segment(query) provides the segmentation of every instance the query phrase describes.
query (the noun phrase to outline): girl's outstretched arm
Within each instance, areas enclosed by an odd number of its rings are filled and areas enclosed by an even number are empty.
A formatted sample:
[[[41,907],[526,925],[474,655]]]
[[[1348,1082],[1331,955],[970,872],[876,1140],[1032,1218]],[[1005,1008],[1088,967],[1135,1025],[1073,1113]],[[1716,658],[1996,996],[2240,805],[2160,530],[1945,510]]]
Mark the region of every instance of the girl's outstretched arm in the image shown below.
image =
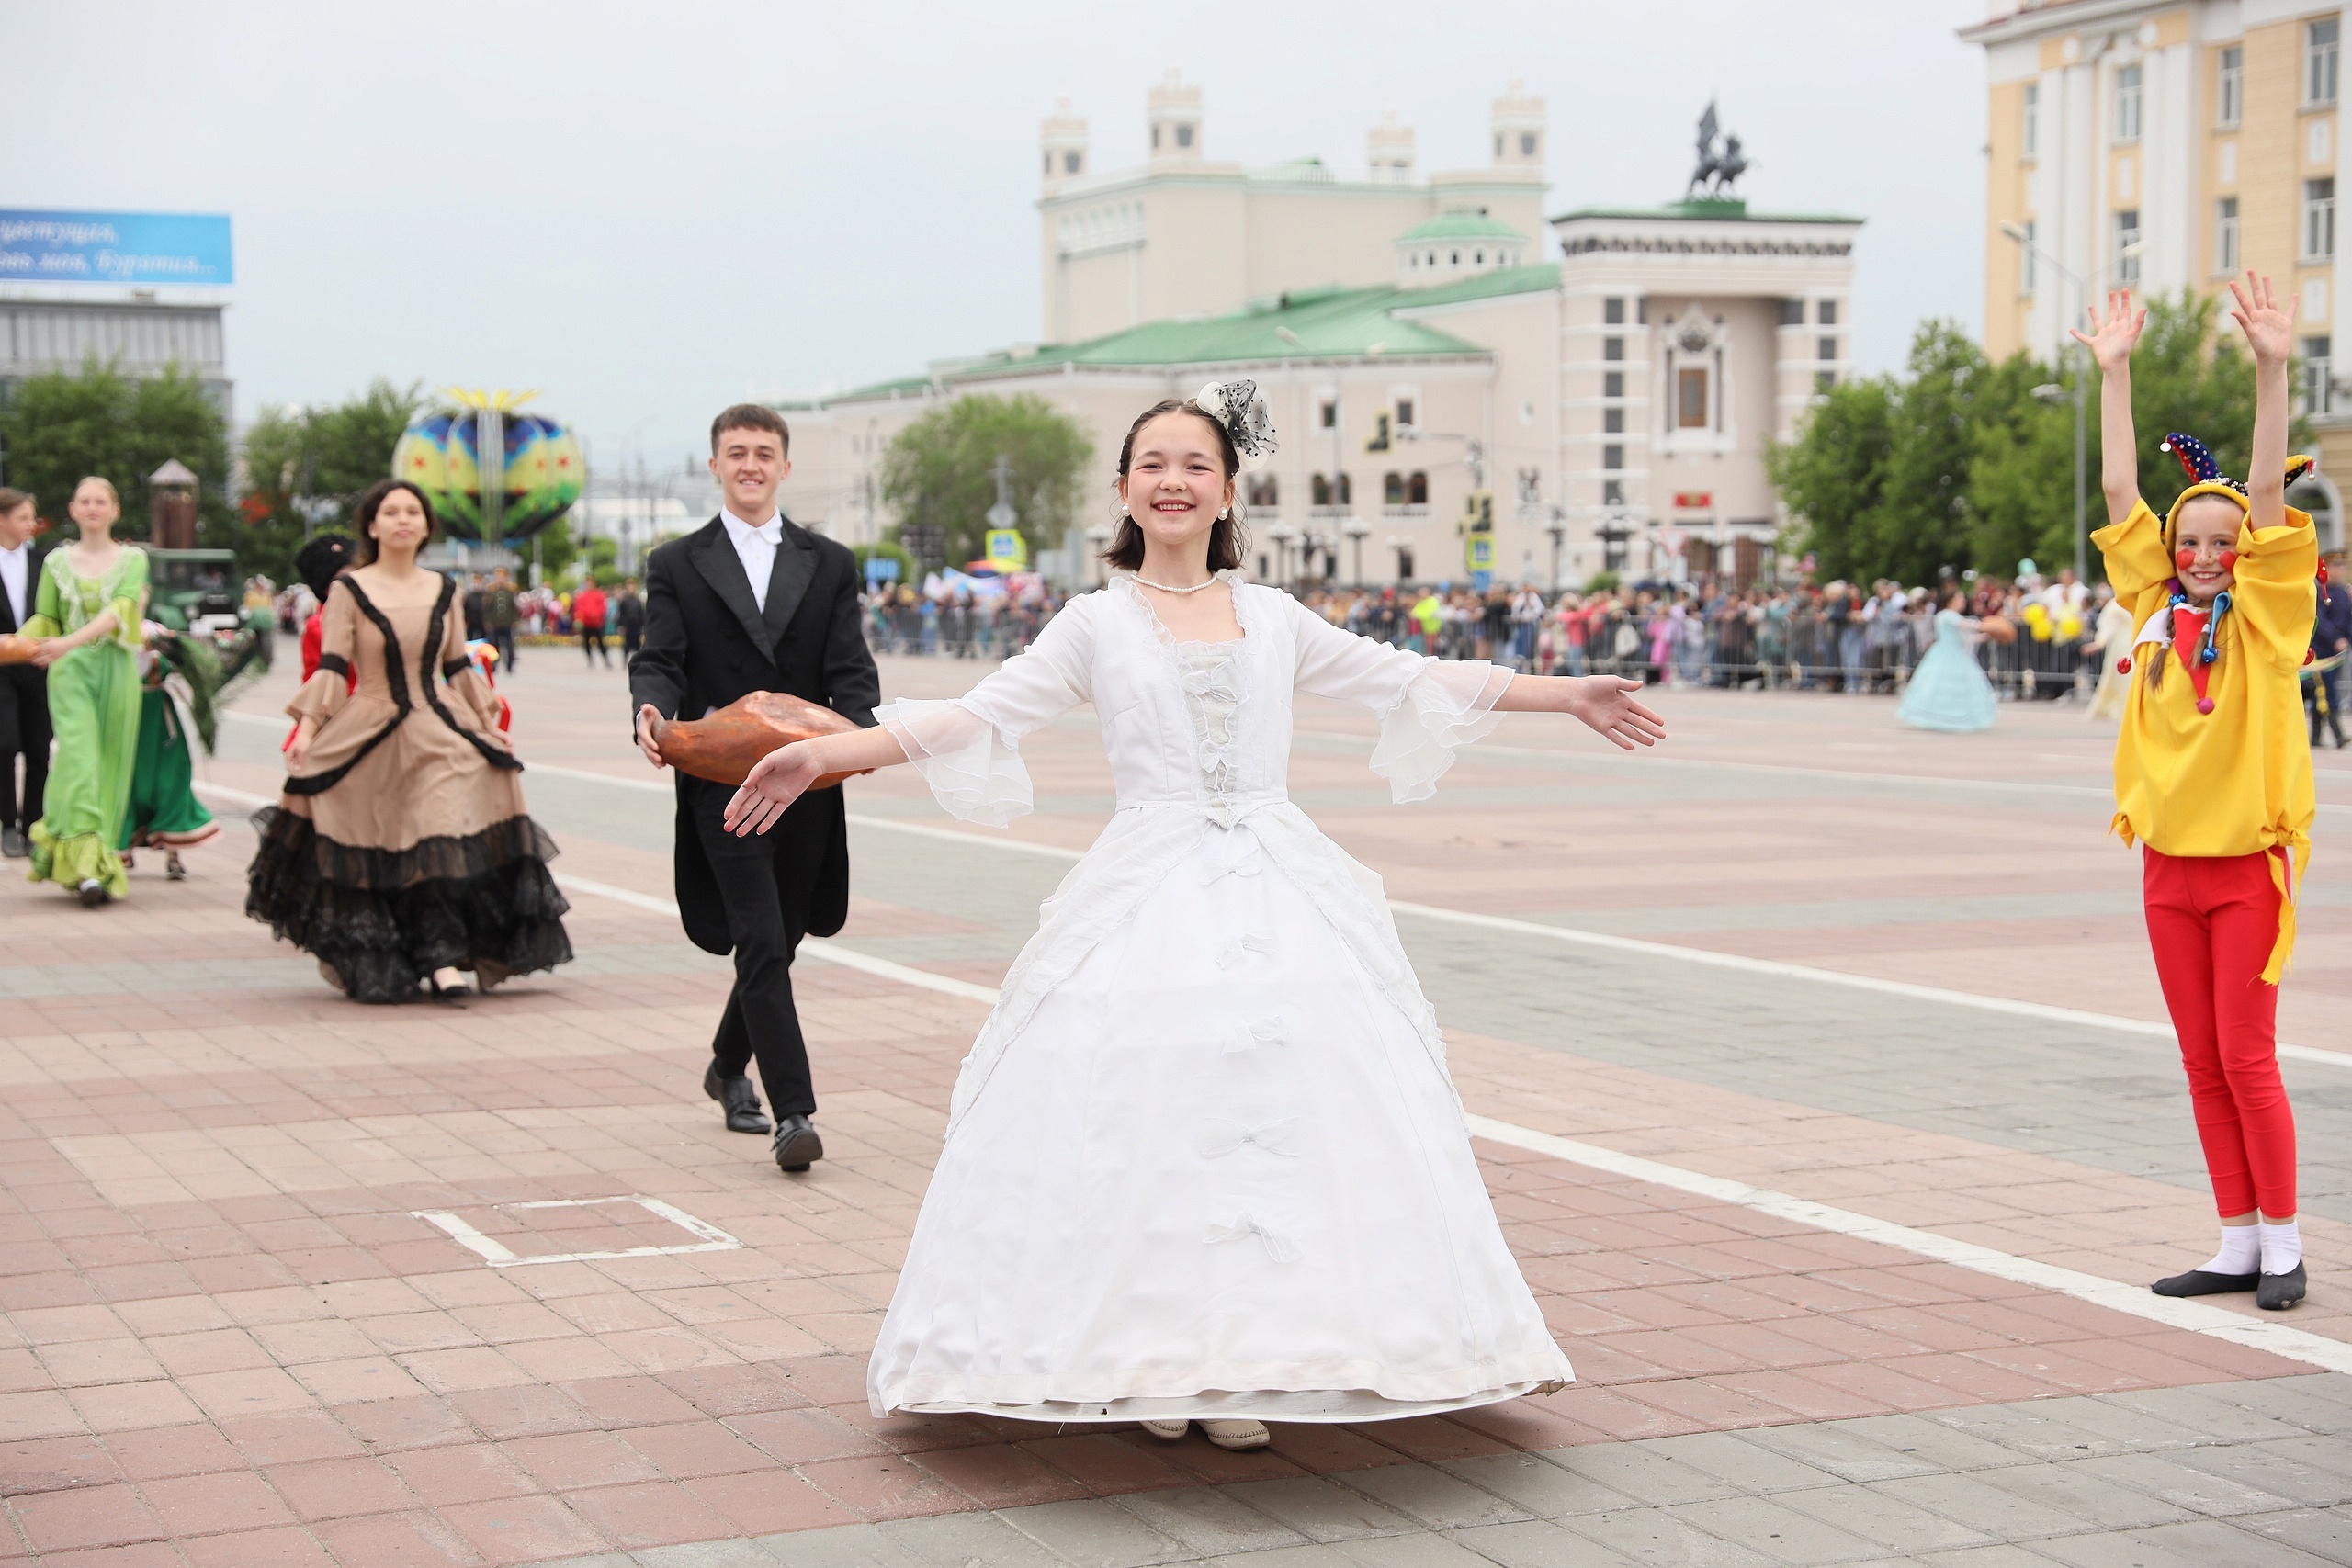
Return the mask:
[[[2243,286],[2234,279],[2229,284],[2236,304],[2230,313],[2243,329],[2256,361],[2256,409],[2247,483],[2250,525],[2258,530],[2286,524],[2284,495],[2290,409],[2289,372],[2295,304],[2291,298],[2283,310],[2278,305],[2270,279],[2249,271]]]
[[[2110,523],[2120,523],[2131,515],[2139,501],[2136,442],[2131,398],[2130,358],[2146,320],[2145,308],[2135,310],[2130,290],[2111,290],[2104,321],[2096,306],[2089,309],[2090,334],[2075,328],[2070,335],[2089,348],[2101,374],[2102,487],[2108,504]]]

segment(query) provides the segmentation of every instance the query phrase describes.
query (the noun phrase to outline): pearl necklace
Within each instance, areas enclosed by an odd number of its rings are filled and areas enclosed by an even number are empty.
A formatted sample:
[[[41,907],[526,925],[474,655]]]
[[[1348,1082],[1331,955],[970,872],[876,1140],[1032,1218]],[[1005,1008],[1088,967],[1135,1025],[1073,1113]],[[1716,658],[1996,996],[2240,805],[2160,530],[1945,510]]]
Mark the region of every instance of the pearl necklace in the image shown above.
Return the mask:
[[[1187,595],[1200,592],[1217,583],[1221,580],[1214,575],[1204,582],[1185,587],[1177,587],[1145,579],[1136,574],[1132,579],[1138,584],[1176,595]]]

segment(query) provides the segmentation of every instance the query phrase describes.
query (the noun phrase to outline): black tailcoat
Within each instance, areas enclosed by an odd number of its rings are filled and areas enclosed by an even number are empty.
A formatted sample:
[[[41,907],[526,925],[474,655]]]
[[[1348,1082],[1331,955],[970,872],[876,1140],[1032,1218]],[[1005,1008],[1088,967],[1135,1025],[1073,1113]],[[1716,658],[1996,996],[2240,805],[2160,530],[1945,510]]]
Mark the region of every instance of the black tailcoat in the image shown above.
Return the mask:
[[[704,528],[655,548],[646,561],[644,641],[629,666],[631,714],[649,703],[666,717],[693,719],[760,690],[782,692],[831,708],[862,727],[872,727],[880,694],[876,669],[863,633],[856,560],[846,547],[785,520],[763,612],[723,523],[715,516]],[[837,933],[847,918],[849,871],[842,791],[815,791],[795,804],[769,831],[779,863],[821,857],[823,868],[808,929],[819,936]],[[689,810],[687,792],[700,784],[679,775],[674,858],[676,897],[686,934],[705,951],[725,955],[733,946],[725,906]]]
[[[0,668],[0,767],[9,770],[2,808],[11,807],[19,800],[14,786],[15,755],[25,755],[26,784],[21,802],[27,829],[40,815],[52,736],[46,696],[46,670],[28,663]],[[36,613],[46,553],[37,543],[28,552],[25,610],[28,619]],[[0,589],[0,634],[12,634],[22,630],[5,589]]]

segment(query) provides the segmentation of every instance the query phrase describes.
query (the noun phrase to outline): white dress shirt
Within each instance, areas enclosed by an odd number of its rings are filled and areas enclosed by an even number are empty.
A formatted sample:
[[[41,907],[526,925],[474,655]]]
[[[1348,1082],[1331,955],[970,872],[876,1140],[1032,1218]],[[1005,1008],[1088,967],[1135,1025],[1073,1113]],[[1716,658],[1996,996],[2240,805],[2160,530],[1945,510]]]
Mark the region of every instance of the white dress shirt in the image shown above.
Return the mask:
[[[756,526],[742,520],[722,507],[721,521],[743,567],[754,598],[763,615],[775,558],[782,538],[781,512],[773,513],[764,523]]]
[[[0,549],[0,585],[4,583],[16,627],[21,630],[31,611],[30,588],[30,550],[28,542],[11,549]]]

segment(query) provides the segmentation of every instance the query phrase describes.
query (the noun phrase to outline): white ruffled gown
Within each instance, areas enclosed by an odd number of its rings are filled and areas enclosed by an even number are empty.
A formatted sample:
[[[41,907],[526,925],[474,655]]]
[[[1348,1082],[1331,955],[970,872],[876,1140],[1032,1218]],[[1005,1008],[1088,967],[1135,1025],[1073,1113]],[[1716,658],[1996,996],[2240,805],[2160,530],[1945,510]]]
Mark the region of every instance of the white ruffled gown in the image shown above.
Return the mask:
[[[955,816],[999,827],[1032,806],[1019,739],[1081,702],[1095,705],[1117,790],[1117,814],[1049,901],[961,1069],[944,1146],[868,1370],[873,1411],[968,1411],[1049,1421],[1188,1417],[1353,1422],[1457,1409],[1511,1398],[1573,1377],[1507,1247],[1476,1164],[1433,1013],[1408,966],[1375,876],[1322,835],[1284,793],[1295,690],[1354,702],[1382,716],[1374,764],[1400,802],[1428,797],[1456,748],[1491,730],[1508,670],[1429,659],[1334,628],[1283,593],[1227,575],[1244,638],[1223,644],[1176,644],[1128,578],[1069,602],[1030,648],[954,702],[899,700],[876,713]]]

